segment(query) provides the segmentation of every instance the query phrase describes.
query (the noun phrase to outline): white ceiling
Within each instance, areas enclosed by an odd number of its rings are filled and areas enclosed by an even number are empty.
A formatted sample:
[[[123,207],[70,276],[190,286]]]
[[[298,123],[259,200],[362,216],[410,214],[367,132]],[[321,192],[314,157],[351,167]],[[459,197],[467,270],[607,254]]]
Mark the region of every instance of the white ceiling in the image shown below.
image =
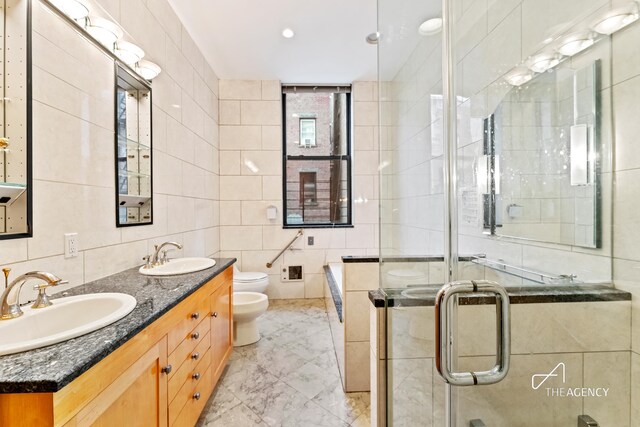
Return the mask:
[[[376,80],[376,47],[365,42],[366,35],[376,30],[376,0],[173,0],[169,0],[182,22],[220,78],[225,79],[277,79],[285,83],[347,83],[357,80]],[[282,38],[281,31],[288,27],[294,30],[296,36],[291,39]]]

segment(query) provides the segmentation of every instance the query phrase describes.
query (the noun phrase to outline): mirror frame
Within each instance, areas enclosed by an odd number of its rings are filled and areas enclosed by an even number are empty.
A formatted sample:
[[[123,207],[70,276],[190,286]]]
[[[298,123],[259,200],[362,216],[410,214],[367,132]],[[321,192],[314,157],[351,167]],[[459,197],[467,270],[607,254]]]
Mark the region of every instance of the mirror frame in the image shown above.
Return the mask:
[[[153,198],[153,98],[152,88],[149,82],[130,71],[130,67],[118,60],[114,60],[114,152],[115,192],[115,205],[116,227],[120,228],[125,227],[152,225],[154,217],[153,212],[154,207]],[[119,213],[119,194],[118,187],[119,183],[118,156],[118,145],[119,141],[118,134],[118,88],[121,87],[118,82],[120,78],[132,86],[140,86],[149,91],[149,101],[150,105],[149,114],[150,152],[151,156],[149,169],[150,171],[150,201],[151,205],[150,210],[150,220],[147,222],[131,223],[121,223]]]
[[[32,107],[33,103],[32,82],[32,0],[25,0],[27,17],[26,20],[26,76],[26,115],[25,138],[27,154],[26,157],[26,173],[27,177],[26,182],[26,195],[27,199],[26,204],[26,221],[27,231],[23,233],[0,233],[0,240],[27,238],[33,237],[33,153],[32,149],[33,145],[32,141],[33,137],[32,125],[33,121]]]

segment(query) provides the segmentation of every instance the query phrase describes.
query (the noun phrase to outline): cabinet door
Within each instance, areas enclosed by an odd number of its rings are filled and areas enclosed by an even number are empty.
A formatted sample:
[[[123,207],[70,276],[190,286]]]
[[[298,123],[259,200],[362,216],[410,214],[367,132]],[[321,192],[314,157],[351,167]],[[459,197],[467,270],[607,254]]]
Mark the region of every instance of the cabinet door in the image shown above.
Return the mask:
[[[166,427],[168,422],[167,409],[167,377],[163,370],[167,363],[167,340],[165,337],[152,347],[132,365],[124,371],[102,392],[77,414],[74,421],[76,426],[119,426],[136,427],[151,426]]]
[[[224,368],[233,347],[232,300],[233,299],[232,284],[232,280],[227,280],[212,294],[211,321],[211,340],[212,362],[212,368],[214,384]]]

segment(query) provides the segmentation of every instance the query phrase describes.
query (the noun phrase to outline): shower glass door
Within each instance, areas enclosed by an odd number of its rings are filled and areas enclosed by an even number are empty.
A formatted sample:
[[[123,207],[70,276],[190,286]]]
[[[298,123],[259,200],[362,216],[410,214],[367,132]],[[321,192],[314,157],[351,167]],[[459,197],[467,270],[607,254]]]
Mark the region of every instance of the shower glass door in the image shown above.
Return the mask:
[[[632,371],[640,362],[631,347],[631,294],[613,288],[612,228],[613,188],[613,144],[617,129],[614,81],[623,81],[634,44],[640,37],[637,3],[595,0],[446,0],[444,32],[430,19],[443,17],[442,2],[378,0],[380,119],[381,285],[386,292],[384,352],[386,401],[379,424],[393,426],[573,426],[577,425],[632,426],[639,421],[632,418],[639,398]],[[496,298],[472,293],[454,297],[446,320],[451,334],[436,340],[436,293],[452,281],[496,282],[510,294],[510,345],[508,375],[495,385],[448,386],[435,365],[441,345],[450,344],[450,369],[460,373],[477,373],[493,367],[499,354]]]

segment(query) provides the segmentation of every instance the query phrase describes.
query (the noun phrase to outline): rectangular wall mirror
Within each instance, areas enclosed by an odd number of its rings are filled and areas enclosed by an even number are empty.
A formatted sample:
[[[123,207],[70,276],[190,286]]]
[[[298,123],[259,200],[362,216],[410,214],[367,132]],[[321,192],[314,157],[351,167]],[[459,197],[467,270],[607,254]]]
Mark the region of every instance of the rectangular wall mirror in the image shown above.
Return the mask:
[[[594,63],[579,69],[561,68],[539,74],[526,85],[512,88],[485,123],[485,138],[484,151],[486,164],[480,164],[478,170],[488,179],[484,196],[484,228],[486,233],[503,236],[592,248],[601,247],[600,202],[602,189],[599,173],[600,146],[599,135],[598,62]]]
[[[31,141],[32,137],[31,130],[31,16],[30,12],[31,2],[27,0],[5,0],[0,2],[3,18],[0,46],[2,50],[0,55],[1,69],[0,82],[2,93],[0,99],[0,192],[0,239],[6,239],[31,237],[33,232],[32,228]]]
[[[116,64],[115,126],[116,130],[116,217],[118,227],[153,224],[152,196],[152,160],[151,99],[152,93],[150,85],[120,65]]]

